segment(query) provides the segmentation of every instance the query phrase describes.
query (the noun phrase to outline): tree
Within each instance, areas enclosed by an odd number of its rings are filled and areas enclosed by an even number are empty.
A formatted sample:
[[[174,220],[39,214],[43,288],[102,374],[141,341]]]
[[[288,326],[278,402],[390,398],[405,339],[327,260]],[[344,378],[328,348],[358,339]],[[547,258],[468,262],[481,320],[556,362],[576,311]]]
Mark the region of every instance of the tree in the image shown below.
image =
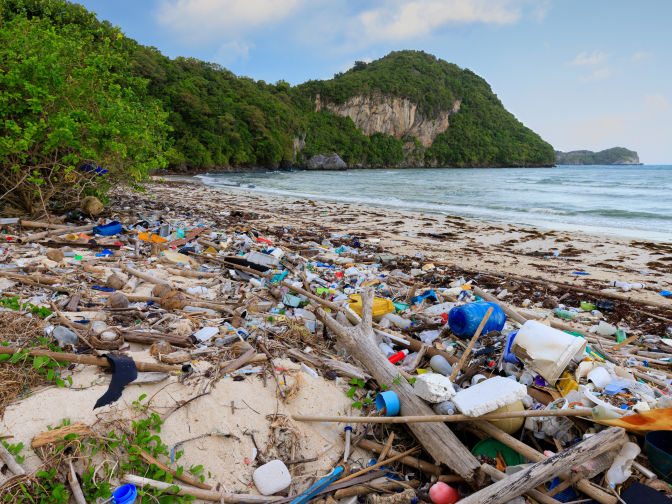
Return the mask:
[[[93,193],[106,189],[116,182],[137,183],[145,179],[148,169],[165,166],[164,152],[168,148],[166,118],[159,102],[146,96],[146,81],[130,74],[128,43],[118,30],[105,25],[106,37],[96,36],[80,24],[72,23],[56,27],[48,17],[27,16],[19,14],[9,19],[5,16],[0,34],[0,197],[13,205],[31,213],[43,208],[52,197],[65,207],[76,203],[84,192]]]

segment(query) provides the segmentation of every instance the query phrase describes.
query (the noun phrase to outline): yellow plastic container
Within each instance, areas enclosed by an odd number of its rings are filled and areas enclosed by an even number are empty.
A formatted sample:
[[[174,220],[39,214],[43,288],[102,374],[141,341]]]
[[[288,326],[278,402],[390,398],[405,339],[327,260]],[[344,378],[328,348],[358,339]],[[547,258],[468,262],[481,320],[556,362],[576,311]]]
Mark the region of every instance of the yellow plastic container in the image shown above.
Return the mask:
[[[525,419],[521,417],[517,418],[513,418],[494,420],[488,420],[488,422],[497,427],[506,433],[511,435],[518,431],[523,425]],[[521,401],[518,401],[513,404],[501,407],[495,410],[493,413],[519,411],[525,411],[525,408]]]
[[[565,397],[570,391],[574,390],[578,391],[579,385],[575,379],[574,374],[569,372],[564,372],[561,376],[556,383],[556,387],[560,393],[562,397]]]
[[[395,308],[393,302],[386,299],[374,297],[373,308],[373,317],[382,316],[382,315],[395,312]],[[348,306],[361,317],[362,315],[362,304],[361,295],[358,294],[350,296],[351,302]]]
[[[138,236],[139,240],[144,241],[149,241],[157,243],[163,243],[168,241],[164,238],[158,235],[151,233],[139,233]]]

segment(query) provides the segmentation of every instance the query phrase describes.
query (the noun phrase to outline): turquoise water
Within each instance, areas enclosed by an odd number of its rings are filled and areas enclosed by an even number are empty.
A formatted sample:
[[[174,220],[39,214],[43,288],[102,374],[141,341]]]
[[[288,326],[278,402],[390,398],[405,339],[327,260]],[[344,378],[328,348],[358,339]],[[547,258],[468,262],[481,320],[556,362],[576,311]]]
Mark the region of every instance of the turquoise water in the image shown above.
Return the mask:
[[[555,229],[606,233],[637,238],[672,241],[672,166],[562,166],[554,168],[369,170],[313,172],[309,171],[276,171],[263,173],[211,174],[199,176],[206,185],[277,195],[366,205],[405,211],[453,215],[469,218],[545,227]]]

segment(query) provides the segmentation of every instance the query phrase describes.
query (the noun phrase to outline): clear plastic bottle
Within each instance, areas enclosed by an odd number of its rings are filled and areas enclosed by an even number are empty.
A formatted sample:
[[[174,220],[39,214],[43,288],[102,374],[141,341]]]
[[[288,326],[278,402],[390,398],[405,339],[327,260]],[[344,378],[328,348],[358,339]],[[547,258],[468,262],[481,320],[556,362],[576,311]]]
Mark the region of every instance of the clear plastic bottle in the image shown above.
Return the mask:
[[[382,353],[388,358],[396,353],[390,346],[383,342],[378,345],[378,346]]]
[[[588,477],[592,478],[592,477],[603,472],[611,467],[615,458],[618,453],[618,448],[603,453],[583,463],[580,467],[584,468],[588,473]]]
[[[449,401],[446,401],[439,403],[432,406],[433,410],[439,415],[451,415],[455,414],[457,410],[453,402]]]
[[[593,406],[592,411],[593,417],[597,420],[609,420],[621,418],[621,415],[609,409],[602,405],[598,405],[594,407]]]
[[[433,371],[441,374],[445,376],[449,376],[452,372],[452,367],[448,361],[444,357],[440,355],[434,355],[430,360],[430,366]]]
[[[558,317],[564,319],[568,319],[566,320],[572,319],[576,316],[574,313],[558,308],[557,308],[553,310],[553,313]]]

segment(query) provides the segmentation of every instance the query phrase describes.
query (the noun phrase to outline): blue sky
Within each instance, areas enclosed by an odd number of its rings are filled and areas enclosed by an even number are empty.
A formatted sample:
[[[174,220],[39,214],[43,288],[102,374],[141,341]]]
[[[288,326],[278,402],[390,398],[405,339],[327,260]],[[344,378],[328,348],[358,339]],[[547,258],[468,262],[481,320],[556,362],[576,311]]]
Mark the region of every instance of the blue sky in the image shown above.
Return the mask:
[[[334,73],[351,67],[355,60],[375,60],[396,49],[422,50],[469,69],[485,78],[510,112],[559,150],[599,150],[620,145],[637,151],[645,164],[672,164],[672,11],[671,0],[647,0],[643,3],[624,0],[339,0],[78,0],[82,4],[123,29],[126,34],[144,45],[154,46],[170,57],[188,56],[219,63],[237,74],[271,82],[283,79],[294,85],[310,79],[331,78]]]

